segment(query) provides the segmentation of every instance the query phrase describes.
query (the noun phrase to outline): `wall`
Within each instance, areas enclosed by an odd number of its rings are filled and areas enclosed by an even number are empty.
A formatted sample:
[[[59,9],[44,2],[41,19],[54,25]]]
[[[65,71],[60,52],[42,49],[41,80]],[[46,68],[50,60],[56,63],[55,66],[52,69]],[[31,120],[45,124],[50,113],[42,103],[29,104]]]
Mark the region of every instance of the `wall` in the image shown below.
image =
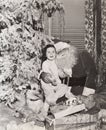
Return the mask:
[[[77,47],[82,50],[83,48],[84,50],[84,36],[85,30],[84,26],[85,28],[84,22],[85,24],[85,13],[84,8],[85,0],[60,0],[64,5],[65,9],[64,24],[65,22],[64,29],[62,29],[62,24],[61,26],[62,20],[58,13],[56,14],[55,15],[52,20],[52,35],[57,37],[61,37],[61,39],[68,40],[70,40],[72,44],[76,46]],[[61,33],[62,32],[64,33]]]

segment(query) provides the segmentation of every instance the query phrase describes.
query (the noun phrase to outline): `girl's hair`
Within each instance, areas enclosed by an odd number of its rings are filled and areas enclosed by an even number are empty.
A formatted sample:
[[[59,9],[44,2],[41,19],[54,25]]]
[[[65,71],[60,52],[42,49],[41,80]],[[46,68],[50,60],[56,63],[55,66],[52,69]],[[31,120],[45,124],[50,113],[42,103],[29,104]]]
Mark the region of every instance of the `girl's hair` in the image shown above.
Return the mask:
[[[47,49],[50,48],[54,48],[56,52],[56,49],[54,45],[50,44],[46,45],[42,50],[42,56],[41,60],[42,58],[42,63],[47,59],[46,54]]]

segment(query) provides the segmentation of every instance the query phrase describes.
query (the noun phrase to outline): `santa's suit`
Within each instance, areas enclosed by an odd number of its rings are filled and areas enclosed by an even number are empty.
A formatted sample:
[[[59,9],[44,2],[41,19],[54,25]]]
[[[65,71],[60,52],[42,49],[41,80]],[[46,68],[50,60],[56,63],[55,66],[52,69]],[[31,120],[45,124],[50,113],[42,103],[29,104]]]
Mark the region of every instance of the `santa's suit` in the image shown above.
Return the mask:
[[[85,95],[87,94],[85,94],[86,92],[86,91],[90,91],[92,93],[96,88],[96,79],[97,73],[95,64],[93,59],[90,55],[86,50],[83,51],[79,52],[77,56],[77,60],[76,64],[72,67],[72,77],[68,78],[70,79],[66,78],[65,79],[65,83],[69,82],[68,83],[68,86],[72,86],[72,89],[71,90],[73,94],[78,95],[83,93],[83,90]],[[86,87],[85,91],[84,89],[84,87]]]

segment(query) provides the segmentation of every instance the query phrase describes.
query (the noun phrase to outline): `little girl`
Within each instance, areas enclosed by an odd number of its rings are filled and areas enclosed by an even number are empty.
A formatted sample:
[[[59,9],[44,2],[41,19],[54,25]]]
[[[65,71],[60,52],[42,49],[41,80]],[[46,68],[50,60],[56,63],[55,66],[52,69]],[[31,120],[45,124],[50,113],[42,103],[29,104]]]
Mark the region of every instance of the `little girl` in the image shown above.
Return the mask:
[[[49,78],[51,82],[50,83],[46,83],[42,80],[41,79],[41,84],[44,91],[45,99],[44,112],[43,112],[45,115],[46,116],[50,105],[52,105],[56,104],[57,99],[61,98],[62,96],[66,95],[67,99],[69,95],[68,94],[68,88],[69,90],[68,86],[65,85],[61,83],[61,81],[59,77],[59,71],[56,64],[56,50],[54,46],[55,45],[50,44],[46,46],[44,51],[44,55],[43,56],[45,59],[42,64],[42,71],[48,73]]]

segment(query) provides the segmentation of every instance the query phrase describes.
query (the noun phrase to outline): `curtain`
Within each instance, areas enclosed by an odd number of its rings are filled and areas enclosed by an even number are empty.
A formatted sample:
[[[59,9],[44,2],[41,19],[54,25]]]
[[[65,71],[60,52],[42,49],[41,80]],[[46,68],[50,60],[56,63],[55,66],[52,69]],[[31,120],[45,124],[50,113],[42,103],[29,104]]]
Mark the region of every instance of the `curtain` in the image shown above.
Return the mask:
[[[106,0],[101,0],[101,49],[102,51],[100,59],[100,63],[99,67],[100,65],[100,71],[101,69],[100,74],[100,79],[103,85],[105,85],[106,83]]]
[[[96,65],[98,72],[97,81],[97,85],[100,86],[104,86],[106,83],[106,0],[86,0],[85,3],[85,47],[87,50],[95,60]]]
[[[94,14],[94,10],[93,12],[94,8],[94,0],[86,0],[85,3],[85,49],[87,49],[87,50],[91,55],[91,56],[95,58],[95,30],[94,32],[95,28],[95,22],[94,17],[95,19]]]

